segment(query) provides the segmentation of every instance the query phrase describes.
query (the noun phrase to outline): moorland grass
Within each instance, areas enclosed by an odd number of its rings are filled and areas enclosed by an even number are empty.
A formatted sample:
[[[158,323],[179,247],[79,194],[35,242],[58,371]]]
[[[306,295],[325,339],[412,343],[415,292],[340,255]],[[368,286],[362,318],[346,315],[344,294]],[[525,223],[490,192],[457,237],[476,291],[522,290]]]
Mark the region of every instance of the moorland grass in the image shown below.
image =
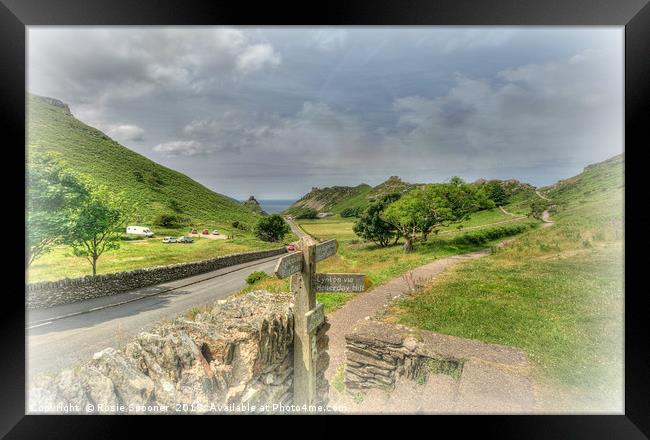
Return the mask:
[[[518,237],[512,245],[484,258],[463,263],[447,271],[415,296],[400,301],[391,308],[385,320],[441,333],[520,347],[527,351],[532,364],[542,409],[550,411],[620,411],[622,404],[623,321],[622,160],[614,160],[589,168],[582,174],[544,192],[557,206],[554,226],[534,229]]]

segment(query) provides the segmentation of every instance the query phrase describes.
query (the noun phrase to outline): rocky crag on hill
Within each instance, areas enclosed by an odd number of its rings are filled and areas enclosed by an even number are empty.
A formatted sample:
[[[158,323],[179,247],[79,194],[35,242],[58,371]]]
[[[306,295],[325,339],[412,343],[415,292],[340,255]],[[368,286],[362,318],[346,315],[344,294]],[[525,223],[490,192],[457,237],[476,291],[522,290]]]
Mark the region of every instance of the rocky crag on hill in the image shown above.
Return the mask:
[[[297,201],[290,207],[286,211],[290,213],[293,210],[301,208],[307,208],[322,212],[329,211],[335,208],[338,203],[356,196],[365,194],[371,190],[370,186],[366,184],[362,184],[355,187],[345,186],[324,187],[324,188],[313,187],[310,192]]]
[[[390,193],[403,193],[418,186],[418,185],[405,182],[396,176],[391,176],[384,182],[374,187],[364,183],[353,187],[349,186],[336,186],[320,188],[314,186],[312,190],[297,201],[284,212],[287,214],[296,214],[305,209],[311,209],[321,212],[326,212],[339,213],[348,208],[365,208],[372,201]]]
[[[372,202],[390,194],[403,194],[417,188],[425,187],[426,183],[409,183],[396,176],[390,176],[387,180],[373,187],[366,184],[362,184],[355,187],[339,186],[320,188],[315,187],[286,210],[284,214],[299,214],[307,209],[311,209],[321,212],[331,212],[337,214],[349,209],[363,210]],[[478,186],[487,184],[499,186],[502,190],[503,196],[509,198],[516,196],[524,197],[534,194],[535,187],[515,179],[501,180],[495,179],[491,180],[479,179],[472,183]]]
[[[108,348],[95,354],[91,360],[73,368],[65,370],[53,377],[41,376],[28,385],[28,407],[30,413],[61,413],[61,405],[67,405],[71,413],[89,413],[87,408],[93,408],[92,413],[111,414],[152,412],[177,413],[179,408],[190,413],[217,413],[232,412],[229,407],[238,406],[247,412],[253,406],[292,404],[294,314],[291,293],[255,292],[222,300],[194,316],[179,317],[169,323],[162,323],[150,331],[141,333],[120,350]],[[327,329],[329,325],[326,320],[316,331],[317,406],[327,404],[328,386],[324,374],[329,362]]]
[[[256,213],[264,216],[269,215],[262,208],[258,201],[257,201],[253,195],[252,195],[245,201],[241,203],[252,211]]]

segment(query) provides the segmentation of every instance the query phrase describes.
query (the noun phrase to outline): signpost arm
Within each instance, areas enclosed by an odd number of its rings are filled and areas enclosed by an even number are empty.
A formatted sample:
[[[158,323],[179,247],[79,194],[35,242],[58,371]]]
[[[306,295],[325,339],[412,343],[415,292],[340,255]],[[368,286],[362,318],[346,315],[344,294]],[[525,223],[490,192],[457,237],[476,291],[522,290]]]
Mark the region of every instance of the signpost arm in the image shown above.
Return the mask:
[[[294,405],[311,405],[315,396],[315,367],[314,363],[315,333],[309,332],[306,314],[316,307],[315,292],[312,288],[312,281],[315,271],[314,245],[309,241],[302,238],[301,248],[303,253],[303,262],[301,274],[292,278],[292,288],[294,295],[294,314],[295,318],[294,335]]]

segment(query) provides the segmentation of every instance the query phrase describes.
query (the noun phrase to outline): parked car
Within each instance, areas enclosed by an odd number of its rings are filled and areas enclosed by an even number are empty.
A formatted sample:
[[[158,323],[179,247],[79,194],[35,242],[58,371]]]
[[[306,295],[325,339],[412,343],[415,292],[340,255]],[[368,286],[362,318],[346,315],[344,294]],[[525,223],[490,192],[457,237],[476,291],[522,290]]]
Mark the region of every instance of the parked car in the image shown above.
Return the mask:
[[[192,243],[193,241],[194,240],[190,237],[184,236],[180,237],[177,240],[178,243]]]
[[[196,234],[198,233],[197,230],[198,229],[192,229],[190,233],[192,234]]]
[[[219,231],[215,229],[215,230],[212,231],[212,234],[215,235],[220,235]]]
[[[210,234],[208,229],[204,229],[202,232],[203,235],[208,235]]]
[[[166,237],[164,237],[162,241],[164,242],[162,243],[175,243],[177,242],[176,238],[168,236]]]
[[[149,228],[140,226],[127,226],[126,231],[127,235],[128,234],[143,236],[148,237],[152,237],[154,234]]]
[[[292,244],[291,244],[287,246],[287,251],[291,252],[296,251],[296,246]]]

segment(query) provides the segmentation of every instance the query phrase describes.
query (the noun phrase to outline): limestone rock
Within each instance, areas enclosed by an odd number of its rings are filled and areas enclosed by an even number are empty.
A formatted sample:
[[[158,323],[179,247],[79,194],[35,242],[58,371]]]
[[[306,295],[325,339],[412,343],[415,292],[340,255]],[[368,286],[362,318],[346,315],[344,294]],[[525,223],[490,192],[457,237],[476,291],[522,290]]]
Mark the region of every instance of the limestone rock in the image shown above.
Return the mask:
[[[197,405],[206,408],[213,404],[247,404],[278,403],[287,404],[292,402],[293,348],[293,310],[291,293],[273,293],[257,291],[215,303],[211,310],[197,315],[194,322],[181,317],[133,337],[122,350],[107,348],[95,354],[92,359],[75,368],[64,370],[54,377],[39,377],[28,389],[29,411],[37,413],[57,413],[57,404],[75,405],[80,408],[77,412],[84,413],[86,405],[102,406],[95,413],[116,413],[120,406],[137,405],[167,405],[173,408],[177,404]],[[329,360],[327,353],[328,339],[326,334],[329,324],[325,321],[317,330],[317,388],[319,402],[326,402],[328,386],[323,376]]]

